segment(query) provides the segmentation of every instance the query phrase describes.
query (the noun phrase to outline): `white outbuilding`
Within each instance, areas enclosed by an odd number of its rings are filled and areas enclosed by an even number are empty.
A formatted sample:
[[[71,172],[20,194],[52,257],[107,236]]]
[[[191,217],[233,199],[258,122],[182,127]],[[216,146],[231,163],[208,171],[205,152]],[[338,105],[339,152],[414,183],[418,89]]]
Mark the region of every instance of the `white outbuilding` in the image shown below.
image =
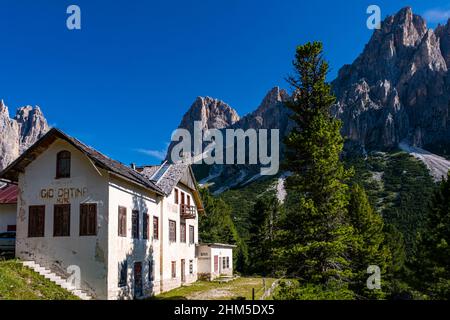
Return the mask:
[[[212,280],[216,278],[224,276],[229,277],[233,276],[233,250],[236,246],[234,245],[218,243],[201,243],[197,246],[198,266],[198,277],[203,279]]]

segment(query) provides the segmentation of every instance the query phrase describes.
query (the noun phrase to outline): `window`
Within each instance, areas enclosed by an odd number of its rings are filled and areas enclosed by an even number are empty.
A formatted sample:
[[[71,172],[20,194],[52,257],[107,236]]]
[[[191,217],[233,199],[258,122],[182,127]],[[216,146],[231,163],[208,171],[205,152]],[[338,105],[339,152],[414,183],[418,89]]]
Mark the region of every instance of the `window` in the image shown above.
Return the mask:
[[[226,269],[226,257],[223,257],[222,260],[222,268],[225,269]]]
[[[172,220],[169,220],[169,241],[172,242],[176,242],[176,222]]]
[[[185,243],[186,243],[186,224],[184,223],[180,223],[180,242]]]
[[[127,234],[126,229],[126,221],[127,211],[125,207],[123,207],[119,206],[119,212],[118,231],[118,235],[122,237],[126,237]]]
[[[135,210],[133,210],[132,213],[132,237],[135,239],[139,239],[139,211]]]
[[[171,264],[171,272],[172,278],[176,278],[176,261],[172,261]]]
[[[154,278],[154,273],[155,269],[154,271],[155,266],[154,264],[154,260],[149,260],[148,265],[148,280],[150,284],[153,282]]]
[[[57,153],[57,159],[56,174],[56,178],[70,178],[71,157],[71,153],[68,151],[61,151]]]
[[[80,236],[95,236],[97,233],[97,205],[95,204],[89,204],[85,203],[87,204],[81,204],[80,207]]]
[[[28,237],[44,237],[45,221],[45,206],[30,206],[29,209],[28,233]]]
[[[194,238],[195,240],[194,235],[194,226],[189,226],[189,242],[190,244],[194,244],[195,241]]]
[[[173,200],[175,200],[175,204],[179,204],[179,196],[178,189],[174,189],[174,193],[175,191],[174,195],[175,199]]]
[[[184,205],[185,203],[185,193],[181,191],[180,193],[181,195],[181,204]]]
[[[230,257],[226,257],[226,268],[229,269],[230,267]]]
[[[119,273],[119,277],[118,286],[121,287],[126,286],[127,284],[127,262],[125,259],[123,262],[119,263],[119,269],[118,267]]]
[[[61,205],[54,205],[54,237],[65,236],[70,236],[70,204],[65,204]]]
[[[149,215],[146,213],[144,213],[143,216],[143,233],[142,238],[144,239],[148,239],[149,231]]]
[[[193,270],[193,260],[189,260],[189,273],[192,275],[194,271]]]
[[[153,217],[153,238],[154,240],[158,240],[159,238],[159,221],[158,217]]]
[[[187,195],[187,205],[189,208],[191,203],[190,199],[190,195]]]

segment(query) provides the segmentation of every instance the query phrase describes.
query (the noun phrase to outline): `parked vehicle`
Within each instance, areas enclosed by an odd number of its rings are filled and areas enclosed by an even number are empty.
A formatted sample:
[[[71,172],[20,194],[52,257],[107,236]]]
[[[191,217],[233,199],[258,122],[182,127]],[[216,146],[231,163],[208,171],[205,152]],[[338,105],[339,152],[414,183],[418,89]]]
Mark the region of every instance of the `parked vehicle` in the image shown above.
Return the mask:
[[[9,231],[11,232],[6,232],[0,233],[0,253],[9,252],[15,252],[15,248],[16,232],[15,232]]]

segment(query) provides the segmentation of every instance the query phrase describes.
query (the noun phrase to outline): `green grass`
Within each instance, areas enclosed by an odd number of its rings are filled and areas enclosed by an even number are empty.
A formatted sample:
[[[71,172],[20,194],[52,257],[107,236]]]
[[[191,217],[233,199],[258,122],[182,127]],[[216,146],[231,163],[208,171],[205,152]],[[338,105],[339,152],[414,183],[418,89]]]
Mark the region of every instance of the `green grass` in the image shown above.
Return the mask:
[[[228,282],[198,281],[190,285],[180,287],[156,296],[155,299],[178,299],[201,300],[226,300],[241,299],[252,300],[252,288],[255,288],[255,300],[259,300],[264,291],[263,278],[255,277],[242,277]],[[266,288],[267,290],[275,280],[272,278],[265,278]]]
[[[0,300],[78,300],[78,298],[50,281],[44,277],[23,266],[18,260],[7,260],[5,261],[0,261]]]

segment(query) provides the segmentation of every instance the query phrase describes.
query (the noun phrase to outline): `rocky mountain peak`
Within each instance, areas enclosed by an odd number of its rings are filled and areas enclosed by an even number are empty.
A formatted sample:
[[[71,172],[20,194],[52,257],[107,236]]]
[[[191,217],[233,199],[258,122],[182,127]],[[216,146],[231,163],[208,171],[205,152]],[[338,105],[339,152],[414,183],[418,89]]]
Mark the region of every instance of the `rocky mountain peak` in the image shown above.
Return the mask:
[[[9,115],[8,109],[2,99],[0,105],[0,170],[4,168],[22,153],[26,149],[47,132],[49,128],[46,120],[42,112],[39,107],[25,106],[17,109],[15,117],[12,120]]]
[[[380,30],[376,30],[360,56],[350,65],[346,65],[340,70],[337,78],[333,83],[333,88],[337,98],[336,115],[343,120],[343,133],[353,142],[367,149],[395,148],[401,140],[407,139],[420,146],[425,145],[450,138],[450,125],[449,104],[450,98],[448,65],[450,61],[450,24],[438,27],[435,32],[427,27],[424,19],[413,13],[410,7],[403,9],[395,15],[387,17],[383,22]]]
[[[269,91],[263,99],[260,105],[256,110],[255,113],[259,115],[263,114],[263,113],[267,112],[267,110],[276,106],[280,103],[288,100],[289,96],[286,90],[282,89],[279,88],[281,87],[276,86]]]
[[[197,97],[196,99],[184,116],[179,127],[187,129],[193,129],[194,121],[202,121],[202,129],[215,128],[220,129],[232,125],[240,119],[236,111],[223,101],[209,97]]]

